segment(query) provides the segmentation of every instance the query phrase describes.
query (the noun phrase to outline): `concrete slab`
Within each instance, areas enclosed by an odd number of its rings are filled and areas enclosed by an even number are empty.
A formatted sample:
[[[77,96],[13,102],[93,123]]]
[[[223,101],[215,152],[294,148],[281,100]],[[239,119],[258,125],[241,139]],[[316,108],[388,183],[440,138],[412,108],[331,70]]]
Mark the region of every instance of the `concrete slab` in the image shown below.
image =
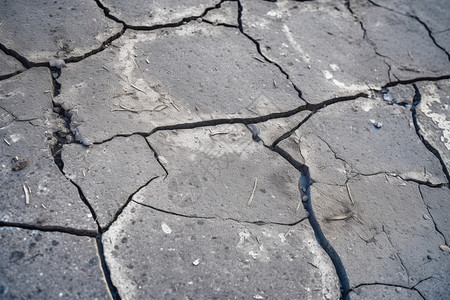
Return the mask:
[[[107,227],[114,219],[124,205],[131,200],[132,194],[138,191],[156,177],[164,175],[164,171],[155,158],[153,152],[149,147],[143,137],[135,135],[130,137],[118,137],[108,142],[88,148],[78,144],[63,145],[62,154],[62,159],[64,163],[64,171],[68,177],[81,187],[87,200],[95,211],[98,222],[102,228]]]
[[[64,229],[69,231],[75,229],[95,233],[97,227],[93,220],[89,210],[81,200],[77,190],[64,176],[56,165],[52,154],[52,150],[56,143],[53,133],[60,130],[63,125],[56,114],[52,112],[51,92],[53,88],[51,84],[49,71],[45,68],[35,68],[11,78],[0,82],[0,102],[2,119],[0,130],[0,163],[1,167],[0,186],[0,198],[4,200],[0,201],[0,222],[19,224],[26,224],[30,226],[46,228],[50,227]]]
[[[207,8],[213,7],[221,2],[220,0],[186,0],[182,1],[176,0],[154,0],[150,1],[140,0],[133,0],[125,2],[114,0],[102,0],[103,5],[110,10],[110,14],[125,22],[127,25],[136,26],[152,26],[173,23],[179,23],[185,18],[197,16],[198,17],[202,15]]]
[[[38,2],[31,0],[21,1],[4,1],[0,16],[2,23],[0,30],[0,42],[6,47],[15,51],[29,60],[35,62],[45,62],[57,58],[65,59],[66,58],[80,56],[97,48],[108,38],[120,32],[122,25],[105,17],[103,12],[94,1],[88,1],[79,6],[69,0]]]
[[[413,78],[427,76],[435,76],[447,74],[450,67],[450,63],[448,54],[437,46],[430,37],[426,28],[417,20],[409,16],[403,15],[369,3],[355,1],[352,5],[353,10],[363,24],[367,34],[367,38],[372,41],[376,48],[378,53],[388,58],[391,69],[392,80],[399,79],[403,80]],[[428,18],[436,18],[432,10],[426,9],[424,13],[428,14]],[[428,3],[424,5],[432,6],[432,4]]]
[[[348,166],[346,172],[349,177],[351,173],[369,174],[386,173],[398,175],[405,179],[411,179],[438,184],[447,182],[446,178],[438,159],[424,146],[416,134],[412,121],[411,113],[409,109],[402,106],[385,104],[382,99],[359,99],[349,102],[344,102],[332,105],[316,113],[289,138],[309,143],[316,143],[307,139],[310,134],[327,152],[331,151],[334,155],[328,154],[330,158],[334,156],[341,161],[338,167],[334,161],[326,173],[320,166],[330,164],[324,158],[322,153],[313,147],[308,153],[315,162],[323,161],[316,166],[311,165],[311,176],[313,180],[326,183],[336,183],[337,176],[343,172],[342,167]],[[404,155],[406,144],[409,148],[408,155]],[[335,175],[326,174],[334,168]],[[381,124],[381,129],[375,126]]]
[[[0,232],[0,280],[0,297],[4,299],[23,299],[27,298],[40,299],[109,299],[107,288],[103,278],[94,238],[74,236],[68,234],[53,232],[47,232],[1,227]]]
[[[297,184],[300,174],[279,155],[265,148],[262,144],[252,141],[251,133],[242,125],[225,125],[220,126],[179,131],[158,132],[147,138],[168,172],[168,176],[153,182],[134,195],[133,200],[161,210],[168,211],[176,214],[208,218],[214,217],[249,222],[293,224],[307,217],[302,207]],[[267,169],[268,163],[273,166]]]
[[[435,226],[419,193],[419,186],[415,183],[405,182],[398,178],[386,177],[382,174],[373,176],[359,176],[349,181],[349,188],[354,204],[352,204],[345,186],[341,187],[314,183],[311,189],[312,204],[318,220],[325,234],[340,256],[345,266],[352,287],[373,283],[402,286],[407,288],[411,288],[423,280],[436,275],[440,282],[433,287],[441,293],[448,291],[449,276],[447,271],[450,265],[447,258],[448,254],[439,248],[444,242],[442,235],[436,231]],[[349,216],[346,220],[342,219],[344,215]]]
[[[364,33],[359,23],[343,4],[335,1],[306,2],[280,1],[275,2],[263,1],[243,1],[242,20],[244,31],[260,42],[262,53],[277,63],[289,74],[290,78],[303,93],[306,100],[311,103],[318,103],[331,98],[352,95],[369,90],[370,87],[380,87],[389,81],[388,74],[388,65],[384,62],[384,58],[376,54],[374,49],[370,42],[364,38]]]
[[[222,118],[236,118],[253,117],[290,110],[304,104],[291,84],[276,66],[262,61],[254,44],[234,28],[227,28],[194,21],[180,27],[156,30],[151,32],[139,32],[129,31],[106,50],[91,58],[86,59],[79,63],[68,65],[59,80],[62,85],[61,94],[55,99],[72,113],[72,127],[76,127],[84,138],[94,141],[102,141],[118,134],[127,134],[135,132],[149,132],[157,126],[169,125]],[[273,81],[278,83],[275,88]]]
[[[20,62],[15,59],[11,56],[5,54],[4,52],[0,51],[0,79],[7,76],[24,70],[25,69],[21,64]]]
[[[269,299],[273,298],[296,299],[336,299],[340,296],[335,273],[329,259],[317,243],[310,227],[302,222],[294,226],[266,225],[259,226],[252,224],[216,218],[210,219],[177,216],[171,213],[162,213],[132,202],[104,236],[105,256],[111,271],[113,281],[123,299],[133,299],[144,298],[150,294],[156,298],[178,298],[183,297],[187,299],[240,298]]]

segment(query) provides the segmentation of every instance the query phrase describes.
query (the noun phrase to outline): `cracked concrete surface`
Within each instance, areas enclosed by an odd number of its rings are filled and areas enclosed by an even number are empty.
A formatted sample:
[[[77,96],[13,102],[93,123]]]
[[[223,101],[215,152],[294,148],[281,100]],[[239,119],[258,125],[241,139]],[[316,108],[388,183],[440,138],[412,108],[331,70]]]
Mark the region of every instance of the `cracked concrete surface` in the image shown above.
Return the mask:
[[[365,1],[262,1],[252,0],[178,1],[172,0],[136,1],[88,0],[76,6],[70,1],[33,2],[3,0],[0,11],[0,241],[1,247],[0,298],[154,299],[169,298],[204,299],[219,298],[296,299],[445,299],[449,293],[450,137],[449,107],[450,103],[450,10],[444,1],[371,0]]]

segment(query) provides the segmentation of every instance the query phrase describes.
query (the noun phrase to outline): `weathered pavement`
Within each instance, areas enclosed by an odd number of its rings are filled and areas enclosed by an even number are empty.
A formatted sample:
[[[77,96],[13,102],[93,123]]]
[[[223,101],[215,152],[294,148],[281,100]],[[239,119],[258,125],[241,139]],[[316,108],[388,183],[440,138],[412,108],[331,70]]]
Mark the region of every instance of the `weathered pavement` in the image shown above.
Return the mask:
[[[88,0],[81,4],[66,0],[42,2],[5,0],[0,2],[0,248],[0,298],[141,299],[445,299],[450,293],[450,173],[450,9],[446,0],[290,1],[239,0],[139,1]]]

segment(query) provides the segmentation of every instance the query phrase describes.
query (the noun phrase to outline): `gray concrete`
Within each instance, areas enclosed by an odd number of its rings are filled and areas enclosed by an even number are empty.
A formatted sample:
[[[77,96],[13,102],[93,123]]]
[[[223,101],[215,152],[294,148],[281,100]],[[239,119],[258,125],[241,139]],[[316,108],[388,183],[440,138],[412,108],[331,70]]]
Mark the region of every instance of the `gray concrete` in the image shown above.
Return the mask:
[[[103,5],[109,8],[111,14],[127,24],[133,26],[150,26],[161,25],[171,23],[177,23],[183,21],[183,19],[195,16],[201,16],[207,8],[212,8],[221,1],[217,0],[182,0],[154,0],[150,1],[136,0],[126,1],[126,2],[114,0],[102,0]]]
[[[4,46],[17,52],[33,62],[47,62],[56,58],[62,59],[80,56],[97,48],[101,45],[102,41],[116,34],[121,30],[122,26],[105,17],[102,11],[94,1],[86,1],[81,6],[69,0],[38,2],[31,0],[23,0],[21,1],[3,1],[0,13],[1,24],[0,31],[0,41]]]
[[[42,227],[56,226],[61,227],[95,231],[96,225],[89,210],[79,198],[77,189],[68,181],[55,164],[51,150],[57,141],[52,134],[64,127],[58,115],[54,113],[51,96],[53,88],[49,71],[45,68],[34,68],[15,77],[0,82],[1,113],[0,132],[1,141],[0,146],[1,155],[0,198],[4,200],[0,202],[0,222],[19,223]],[[29,204],[26,203],[25,190],[29,187]],[[21,167],[17,170],[13,170],[15,166]]]
[[[211,217],[216,217],[241,221],[293,224],[307,217],[301,206],[301,200],[298,194],[297,181],[299,176],[298,172],[284,160],[273,152],[252,141],[250,132],[242,125],[224,125],[177,132],[158,132],[148,138],[168,172],[168,176],[155,181],[148,185],[136,194],[132,199],[159,209],[179,214],[206,218]],[[267,168],[265,164],[268,161],[275,161],[273,168]]]
[[[0,253],[0,298],[6,299],[108,299],[109,295],[102,278],[102,273],[94,238],[72,236],[64,233],[45,232],[2,227],[0,231],[0,245],[2,249]]]
[[[449,103],[450,96],[449,11],[444,0],[298,1],[283,0],[197,1],[135,1],[91,0],[75,4],[69,1],[32,2],[26,1],[3,1],[0,8],[0,248],[0,298],[150,299],[445,299],[449,293],[450,136]]]
[[[184,297],[190,299],[234,298],[272,299],[277,297],[285,299],[338,299],[339,293],[335,273],[326,254],[316,243],[311,228],[303,223],[293,226],[268,225],[260,226],[254,224],[216,218],[209,219],[194,217],[183,217],[159,212],[136,203],[132,202],[104,236],[105,244],[105,254],[112,272],[112,278],[116,284],[123,299],[142,299],[151,294],[155,299]]]

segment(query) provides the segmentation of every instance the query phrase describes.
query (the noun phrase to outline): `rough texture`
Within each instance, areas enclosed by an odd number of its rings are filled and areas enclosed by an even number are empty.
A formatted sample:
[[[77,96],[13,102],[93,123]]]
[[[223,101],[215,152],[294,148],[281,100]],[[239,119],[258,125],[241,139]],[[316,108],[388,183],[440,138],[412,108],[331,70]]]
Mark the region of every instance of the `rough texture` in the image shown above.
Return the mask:
[[[299,173],[280,157],[271,151],[263,147],[261,143],[252,142],[250,132],[242,125],[225,125],[211,128],[202,128],[177,132],[158,132],[148,138],[168,173],[167,177],[156,180],[147,186],[134,196],[134,200],[159,209],[183,215],[205,217],[216,217],[251,222],[269,222],[292,224],[306,217],[304,209],[298,207],[301,200],[298,193],[297,183]],[[272,168],[266,168],[265,161],[277,161]]]
[[[2,8],[0,12],[0,18],[2,22],[0,29],[0,43],[24,56],[29,60],[35,62],[45,62],[57,58],[64,58],[80,56],[99,47],[104,40],[118,33],[122,26],[106,18],[101,10],[94,1],[86,1],[81,6],[69,0],[38,2],[31,0],[23,0],[21,1],[2,1]]]
[[[109,295],[103,281],[101,269],[94,238],[72,236],[67,234],[24,230],[15,228],[0,228],[0,246],[2,250],[0,254],[0,297],[4,299],[23,299],[27,298],[38,299],[108,299]]]
[[[87,230],[96,230],[96,225],[89,210],[80,199],[77,190],[64,176],[55,164],[51,149],[55,146],[56,141],[51,132],[59,130],[61,123],[56,114],[52,113],[52,109],[50,73],[44,68],[37,68],[23,73],[13,78],[0,82],[0,105],[2,109],[0,125],[0,163],[1,167],[0,176],[0,212],[0,222],[19,223],[42,227],[63,227]],[[29,204],[26,203],[25,189],[29,189]]]
[[[111,14],[129,25],[136,26],[152,26],[170,23],[177,23],[183,21],[183,19],[196,16],[198,17],[202,15],[206,8],[213,7],[221,1],[217,0],[182,0],[153,0],[149,1],[137,0],[126,1],[110,0],[102,0],[101,2],[107,7],[109,8]]]
[[[255,46],[236,29],[210,25],[203,23],[192,22],[181,27],[173,29],[164,29],[143,33],[130,31],[99,55],[69,66],[61,77],[62,91],[56,100],[73,113],[73,126],[78,128],[82,136],[94,141],[102,141],[115,135],[137,131],[148,132],[156,126],[232,117],[254,117],[296,108],[304,103],[290,84],[275,66],[261,61],[262,57],[256,53]],[[278,82],[277,88],[273,84],[273,79]],[[209,43],[202,43],[205,38]]]
[[[64,146],[63,152],[64,170],[69,178],[75,182],[85,191],[84,195],[92,206],[97,215],[99,224],[104,227],[113,221],[118,210],[129,201],[130,195],[136,192],[154,178],[165,174],[156,160],[153,152],[146,143],[145,139],[139,136],[132,136],[128,138],[117,138],[109,142],[87,148],[81,145],[75,144]]]
[[[337,299],[339,291],[334,281],[336,276],[328,258],[316,242],[310,228],[302,223],[295,226],[266,225],[262,226],[218,219],[188,218],[162,213],[132,202],[111,228],[104,236],[105,254],[111,269],[113,281],[124,299],[144,298],[151,293],[154,298],[173,298],[186,297],[190,299],[231,298],[252,297],[256,299],[268,299],[276,297],[302,299],[308,298],[319,299]]]
[[[300,3],[289,1],[268,2],[264,1],[243,1],[243,13],[242,20],[245,32],[258,39],[261,46],[262,53],[279,64],[289,75],[291,79],[300,89],[308,102],[315,103],[331,98],[354,94],[365,91],[370,87],[379,86],[388,80],[388,65],[384,62],[384,58],[377,55],[369,42],[365,39],[359,23],[343,5],[334,1],[308,2]]]
[[[450,95],[450,11],[446,0],[405,0],[331,1],[254,0],[150,1],[89,0],[75,3],[65,0],[41,2],[0,0],[0,262],[0,298],[138,299],[151,298],[212,299],[216,298],[291,299],[447,299],[449,293],[450,137],[449,103]]]

